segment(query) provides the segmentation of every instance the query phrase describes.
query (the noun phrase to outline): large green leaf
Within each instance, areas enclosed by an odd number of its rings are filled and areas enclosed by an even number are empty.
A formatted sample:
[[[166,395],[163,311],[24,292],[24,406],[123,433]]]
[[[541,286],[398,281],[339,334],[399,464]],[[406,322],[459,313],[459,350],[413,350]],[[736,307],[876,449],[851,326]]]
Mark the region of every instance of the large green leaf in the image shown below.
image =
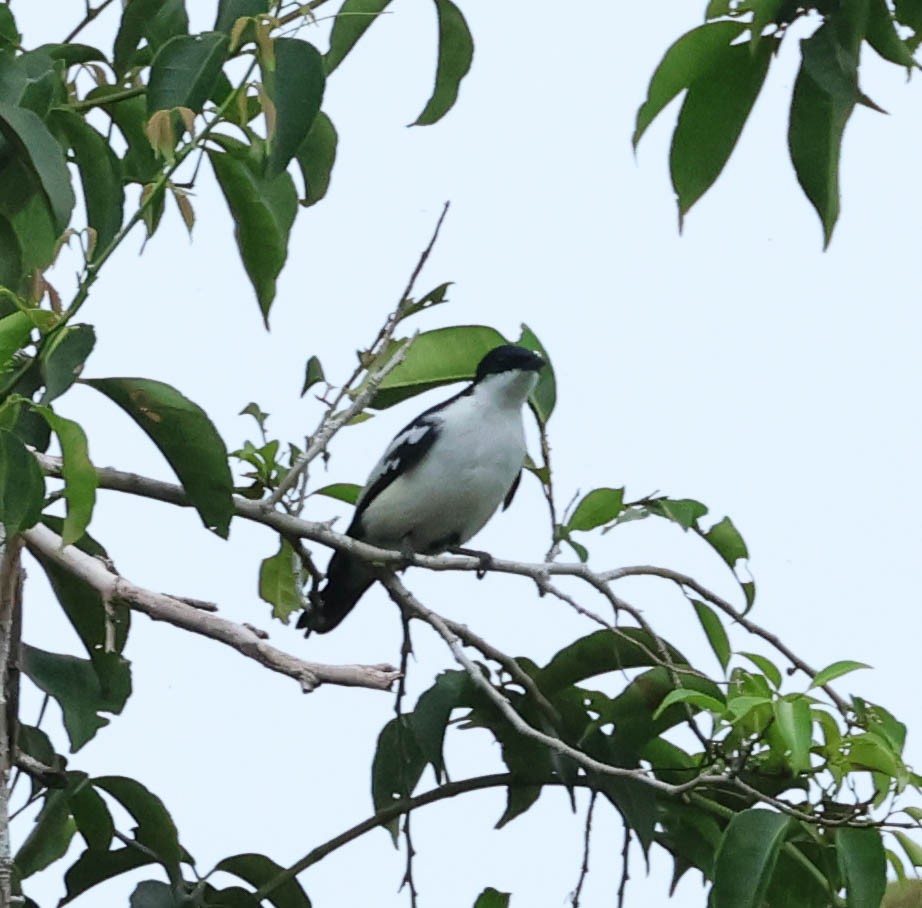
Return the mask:
[[[123,665],[121,689],[104,692],[92,662],[67,655],[51,653],[23,644],[22,667],[25,674],[43,691],[56,699],[62,710],[64,723],[71,745],[71,752],[76,752],[110,721],[98,714],[102,711],[119,714],[130,694],[130,677],[127,663],[114,653],[108,655]],[[111,677],[116,678],[117,672],[113,671]]]
[[[244,17],[252,17],[268,13],[269,9],[269,0],[220,0],[214,28],[217,31],[223,31],[229,35],[237,19]]]
[[[105,851],[110,848],[115,831],[114,822],[106,802],[91,785],[84,785],[72,794],[70,808],[78,831],[84,839],[88,848],[97,851]]]
[[[424,392],[448,383],[471,379],[481,358],[493,348],[506,342],[504,337],[492,327],[469,325],[438,329],[420,334],[413,342],[404,360],[386,376],[370,404],[372,408],[383,409]],[[384,355],[384,362],[396,351],[400,342],[394,342]]]
[[[297,574],[295,570],[295,553],[289,542],[282,538],[279,550],[276,554],[262,561],[259,574],[259,597],[273,606],[272,615],[287,624],[289,616],[303,607],[298,588]]]
[[[793,695],[775,701],[772,705],[776,726],[790,754],[788,759],[793,773],[798,774],[805,772],[810,766],[810,749],[812,742],[812,715],[809,699],[802,695]]]
[[[232,874],[244,880],[256,889],[270,882],[284,872],[284,868],[262,854],[249,853],[235,855],[222,860],[216,865],[215,870]],[[311,903],[299,882],[293,878],[289,878],[282,884],[273,889],[269,895],[265,897],[275,908],[311,908]]]
[[[246,146],[225,138],[221,141],[226,151],[210,151],[209,156],[217,178],[235,222],[235,236],[245,268],[255,290],[266,326],[276,290],[276,280],[286,260],[289,234],[297,211],[297,193],[293,181],[287,171],[268,179],[261,171],[261,165],[248,151]]]
[[[635,147],[650,124],[668,103],[697,80],[707,75],[720,59],[721,55],[734,39],[740,35],[746,26],[740,22],[720,21],[703,25],[690,31],[681,37],[669,48],[652,76],[645,101],[638,110],[633,141]]]
[[[227,55],[228,37],[221,30],[192,36],[178,35],[170,39],[159,49],[151,65],[147,96],[148,117],[156,111],[184,107],[200,113],[206,101],[210,98],[221,72]]]
[[[433,92],[425,107],[413,125],[429,125],[438,121],[451,109],[457,98],[461,81],[470,70],[474,49],[472,36],[462,13],[451,0],[434,0],[438,17],[438,60]]]
[[[43,474],[35,458],[11,431],[0,429],[0,522],[4,525],[7,536],[13,536],[37,523],[41,514],[45,490]]]
[[[68,226],[75,199],[63,151],[41,119],[32,111],[15,107],[0,100],[0,131],[5,139],[17,150],[17,154],[28,166],[37,179],[52,213],[57,232],[61,233]]]
[[[79,115],[63,108],[51,112],[48,122],[50,126],[72,150],[80,174],[87,214],[88,225],[97,233],[91,255],[91,260],[95,259],[108,248],[120,230],[123,218],[124,198],[122,165],[108,141]]]
[[[892,63],[906,67],[910,71],[915,67],[914,57],[906,42],[902,39],[897,31],[894,19],[885,0],[871,0],[867,32],[867,41],[880,56]]]
[[[63,82],[61,69],[46,49],[38,49],[15,56],[6,54],[0,55],[0,99],[16,107],[26,108],[44,119],[52,106],[64,102],[66,95],[66,89]]]
[[[334,20],[330,38],[330,47],[324,58],[325,69],[327,74],[331,73],[351,50],[367,29],[389,4],[392,0],[345,0]]]
[[[263,81],[274,108],[274,128],[269,138],[269,152],[265,175],[272,179],[283,172],[305,142],[321,106],[325,84],[323,58],[314,46],[302,40],[291,38],[277,38],[273,44],[274,53],[271,64],[263,60]]]
[[[42,807],[29,834],[16,853],[14,860],[19,878],[23,879],[45,868],[60,858],[67,852],[76,829],[70,810],[71,796],[76,788],[85,785],[87,777],[85,773],[67,772],[67,788],[46,791]]]
[[[762,908],[763,897],[771,879],[779,853],[790,828],[790,817],[761,809],[748,809],[733,816],[726,828],[715,858],[712,898],[714,908]]]
[[[133,845],[113,851],[101,851],[87,848],[65,874],[66,895],[59,903],[59,907],[67,904],[91,888],[114,877],[155,862],[153,858]]]
[[[78,324],[66,326],[56,331],[51,339],[43,345],[39,362],[45,389],[41,403],[48,404],[69,389],[79,376],[86,360],[94,348],[96,339],[95,330],[90,324]]]
[[[847,908],[879,908],[886,886],[886,859],[880,832],[878,828],[856,828],[844,827],[836,831],[836,851],[839,868],[845,883]]]
[[[470,681],[466,672],[460,671],[446,671],[439,674],[434,685],[420,695],[410,719],[411,725],[420,751],[425,761],[433,766],[437,781],[441,782],[445,772],[443,749],[445,733],[453,709],[465,704],[470,692]]]
[[[300,205],[308,207],[321,200],[327,193],[336,156],[338,138],[336,130],[331,120],[324,112],[319,111],[306,138],[295,154],[295,159],[302,173],[305,193]]]
[[[518,345],[534,351],[541,355],[547,365],[539,372],[539,380],[529,399],[532,410],[541,425],[546,425],[556,405],[556,376],[549,355],[539,339],[526,324],[522,324],[520,338],[514,343]]]
[[[113,64],[117,73],[122,74],[131,66],[142,38],[146,39],[149,46],[155,52],[172,37],[188,33],[189,27],[188,17],[185,7],[185,0],[127,0],[113,47]]]
[[[139,883],[132,893],[129,900],[129,908],[180,908],[181,904],[177,899],[171,886],[164,882],[156,880],[146,880]]]
[[[719,49],[712,68],[689,85],[673,136],[670,154],[670,171],[677,198],[681,219],[714,182],[722,171],[734,148],[764,81],[772,53],[776,50],[777,40],[765,38],[753,53],[749,45],[729,45]]]
[[[380,810],[396,801],[410,796],[418,783],[427,762],[419,748],[408,716],[402,716],[391,720],[385,725],[379,736],[372,766],[372,797],[375,810]],[[398,819],[396,818],[386,825],[395,841],[398,829]]]
[[[125,411],[148,435],[170,464],[205,525],[223,538],[227,537],[234,506],[232,501],[233,485],[226,448],[214,425],[203,410],[171,386],[158,381],[137,378],[86,379],[87,384],[104,394]]]

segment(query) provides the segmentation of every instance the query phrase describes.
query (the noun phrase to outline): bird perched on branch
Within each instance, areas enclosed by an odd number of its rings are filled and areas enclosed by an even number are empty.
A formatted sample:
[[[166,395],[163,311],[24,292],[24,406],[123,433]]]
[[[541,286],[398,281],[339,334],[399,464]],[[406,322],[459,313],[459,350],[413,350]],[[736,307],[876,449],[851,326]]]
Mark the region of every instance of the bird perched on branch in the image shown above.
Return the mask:
[[[371,473],[359,498],[347,535],[382,548],[421,554],[436,554],[464,544],[482,528],[501,504],[508,507],[518,486],[526,453],[522,408],[538,380],[538,373],[546,362],[533,351],[513,345],[501,345],[488,352],[479,363],[472,383],[458,394],[420,414],[395,437]],[[337,626],[375,580],[375,569],[366,561],[338,549],[331,558],[325,584],[299,619],[297,627],[324,634]]]

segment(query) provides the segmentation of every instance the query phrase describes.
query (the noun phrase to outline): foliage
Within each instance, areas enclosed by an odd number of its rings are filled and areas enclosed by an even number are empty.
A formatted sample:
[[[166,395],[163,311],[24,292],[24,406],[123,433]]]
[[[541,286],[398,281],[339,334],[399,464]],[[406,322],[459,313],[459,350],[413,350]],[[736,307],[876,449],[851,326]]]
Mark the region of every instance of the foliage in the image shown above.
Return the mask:
[[[343,843],[378,824],[398,836],[400,818],[427,803],[492,786],[507,790],[501,827],[529,810],[550,786],[589,790],[616,811],[645,854],[660,847],[673,858],[673,887],[691,869],[708,881],[716,907],[879,905],[887,867],[922,866],[920,847],[904,830],[917,828],[922,814],[902,802],[922,781],[902,759],[907,728],[882,706],[836,693],[831,683],[864,665],[844,659],[817,671],[748,617],[756,596],[743,537],[729,517],[713,522],[699,500],[658,495],[628,501],[624,487],[593,488],[558,519],[547,435],[557,398],[554,368],[547,368],[529,401],[542,439],[542,463],[528,462],[549,501],[551,552],[542,566],[493,563],[600,624],[539,666],[525,653],[513,658],[414,603],[391,576],[389,590],[405,609],[446,637],[463,669],[442,671],[409,712],[401,708],[381,732],[372,769],[373,817],[340,841],[285,868],[261,854],[235,854],[202,875],[159,798],[127,776],[93,777],[74,769],[40,728],[20,727],[18,758],[29,765],[38,815],[15,857],[16,887],[64,856],[73,840],[85,848],[65,873],[66,903],[120,874],[148,866],[162,877],[138,883],[131,905],[310,906],[297,874]],[[506,339],[490,325],[459,325],[411,334],[406,326],[417,314],[447,301],[448,282],[414,299],[412,283],[347,380],[333,385],[316,355],[307,360],[301,395],[313,389],[325,411],[307,445],[269,437],[266,413],[254,402],[246,407],[259,432],[231,453],[206,413],[178,390],[154,378],[113,377],[82,380],[132,418],[171,465],[179,485],[161,488],[104,475],[89,461],[87,431],[53,409],[79,378],[96,342],[93,326],[77,321],[100,271],[134,227],[154,235],[170,197],[191,230],[195,218],[188,192],[206,155],[233,220],[238,249],[267,327],[295,217],[324,197],[335,164],[337,132],[322,108],[325,87],[389,0],[345,0],[334,15],[326,54],[299,35],[319,0],[285,13],[265,0],[219,0],[212,30],[191,35],[183,0],[127,0],[111,53],[72,41],[24,49],[9,5],[0,5],[0,516],[7,540],[20,535],[40,564],[83,647],[78,656],[22,645],[21,673],[60,705],[71,754],[80,750],[121,711],[132,691],[131,666],[123,654],[130,631],[130,600],[59,560],[58,549],[71,544],[115,576],[104,547],[87,533],[101,484],[193,507],[208,530],[225,539],[233,520],[254,519],[279,533],[254,576],[274,618],[288,622],[319,576],[300,540],[343,544],[327,527],[299,519],[312,494],[355,503],[358,485],[313,486],[302,468],[338,430],[436,387],[469,378],[483,353]],[[813,9],[777,0],[709,4],[706,24],[684,36],[666,53],[638,116],[635,143],[671,99],[686,92],[671,148],[672,175],[683,217],[726,164],[786,31]],[[806,41],[792,101],[790,143],[794,166],[830,237],[838,211],[837,169],[842,132],[854,103],[867,103],[857,84],[858,53],[864,41],[896,65],[911,67],[921,20],[913,4],[816,4],[824,21]],[[664,520],[706,545],[738,583],[738,606],[667,568],[624,568],[600,574],[588,567],[593,540],[649,517]],[[715,657],[715,671],[693,664],[613,589],[618,581],[641,574],[682,592]],[[473,41],[461,12],[451,0],[434,0],[439,42],[434,86],[415,124],[434,124],[450,110],[472,61]],[[483,729],[499,744],[503,773],[449,782],[444,740]],[[65,306],[47,276],[62,243],[76,238],[85,257],[78,292]],[[479,908],[507,906],[511,895],[486,887],[477,900]],[[514,342],[550,355],[527,325]],[[772,657],[735,641],[740,633],[775,647]],[[582,603],[598,594],[613,617],[601,619]],[[37,545],[37,529],[51,532],[60,545],[53,553]],[[579,558],[572,566],[556,562],[563,543]],[[61,464],[41,457],[55,438]],[[135,824],[130,835],[117,828],[126,811]],[[220,889],[216,874],[235,876],[240,882]],[[576,593],[556,586],[568,578],[581,585]],[[431,767],[435,789],[418,790]],[[474,648],[482,662],[458,654]],[[64,517],[50,512],[62,498]]]
[[[922,18],[918,3],[883,0],[792,2],[788,0],[709,0],[704,24],[684,34],[668,50],[651,78],[646,99],[638,111],[633,141],[635,146],[656,117],[679,93],[684,95],[670,150],[670,170],[681,220],[720,175],[731,154],[784,40],[807,33],[800,41],[801,61],[791,95],[788,134],[790,156],[799,184],[821,220],[825,245],[829,245],[840,210],[839,168],[844,131],[856,104],[883,111],[860,90],[859,78],[861,55],[866,46],[890,64],[906,69],[909,76],[918,66],[915,55],[922,40]]]

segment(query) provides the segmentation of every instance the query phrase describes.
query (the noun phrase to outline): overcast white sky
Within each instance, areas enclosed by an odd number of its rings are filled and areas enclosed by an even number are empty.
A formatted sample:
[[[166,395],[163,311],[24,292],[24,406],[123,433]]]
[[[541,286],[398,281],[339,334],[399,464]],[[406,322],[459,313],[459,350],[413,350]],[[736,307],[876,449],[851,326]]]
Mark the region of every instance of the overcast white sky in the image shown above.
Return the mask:
[[[340,131],[340,151],[328,200],[299,216],[267,335],[237,257],[225,205],[207,173],[196,191],[197,227],[191,244],[174,211],[141,257],[136,235],[110,264],[84,311],[100,337],[86,374],[151,376],[172,383],[208,410],[231,448],[254,434],[255,424],[236,413],[252,399],[272,413],[271,432],[296,441],[314,426],[318,409],[298,398],[306,357],[317,353],[330,377],[344,377],[399,294],[445,200],[453,209],[418,290],[452,279],[451,304],[424,315],[420,327],[487,322],[514,338],[523,320],[543,339],[558,372],[559,404],[551,425],[559,501],[600,485],[698,498],[736,523],[749,545],[758,595],[754,619],[770,627],[816,667],[844,657],[866,661],[877,669],[845,678],[840,689],[881,703],[910,724],[909,758],[919,764],[917,687],[922,436],[918,414],[920,362],[917,85],[869,58],[864,88],[891,116],[857,109],[845,140],[842,217],[829,252],[822,253],[819,223],[797,186],[785,150],[786,110],[796,66],[797,42],[789,38],[728,169],[678,233],[666,162],[673,110],[650,130],[635,161],[630,145],[634,114],[663,50],[702,15],[704,3],[612,4],[589,0],[560,9],[517,0],[496,4],[462,3],[478,48],[457,107],[436,127],[407,130],[428,97],[434,66],[435,16],[429,4],[398,0],[331,80],[324,105]],[[378,731],[392,715],[392,696],[326,687],[309,696],[230,651],[136,616],[129,648],[136,690],[123,715],[74,758],[73,765],[95,774],[126,773],[164,799],[202,873],[224,855],[258,850],[286,865],[370,813],[369,767]],[[125,575],[143,586],[218,601],[224,614],[269,628],[275,644],[316,661],[373,663],[398,659],[399,621],[380,590],[370,594],[337,634],[309,640],[270,621],[255,592],[259,561],[277,548],[269,532],[235,522],[230,545],[208,535],[191,513],[102,492],[93,529]],[[583,825],[556,791],[502,832],[492,832],[504,795],[492,792],[427,808],[415,817],[416,878],[423,906],[469,908],[484,885],[514,892],[513,906],[563,906],[578,877]],[[467,623],[506,651],[542,660],[590,628],[522,583],[410,573],[407,582],[433,607]],[[315,906],[404,906],[403,858],[377,830],[308,871],[302,880]],[[646,522],[589,543],[595,567],[651,562],[688,569],[731,596],[735,585],[703,547],[670,526]],[[59,408],[87,426],[94,462],[167,478],[170,470],[132,423],[90,390],[76,389]],[[496,518],[476,543],[505,556],[537,560],[548,546],[539,486],[526,478],[512,511]],[[327,480],[362,481],[381,447],[423,404],[415,401],[338,436]],[[672,640],[713,668],[702,635],[684,602],[654,586],[637,584],[623,589]],[[582,905],[613,905],[619,872],[620,822],[599,804],[591,872]],[[26,638],[47,649],[73,647],[73,637],[33,565],[27,593]],[[83,7],[16,2],[13,6],[29,44],[62,38]],[[485,735],[450,734],[449,768],[457,778],[498,767]],[[627,904],[665,904],[672,864],[656,856],[649,880],[635,854]],[[451,659],[441,644],[419,628],[410,702]],[[52,905],[63,891],[56,867],[28,888],[42,906]],[[689,872],[672,902],[680,908],[704,905],[701,881]],[[211,4],[194,3],[193,27],[211,27]],[[111,47],[112,16],[85,38]],[[347,510],[319,500],[307,516],[325,518]],[[113,885],[109,905],[134,885]],[[736,634],[737,649],[757,649],[754,642]],[[54,276],[66,290],[71,273],[64,267]]]

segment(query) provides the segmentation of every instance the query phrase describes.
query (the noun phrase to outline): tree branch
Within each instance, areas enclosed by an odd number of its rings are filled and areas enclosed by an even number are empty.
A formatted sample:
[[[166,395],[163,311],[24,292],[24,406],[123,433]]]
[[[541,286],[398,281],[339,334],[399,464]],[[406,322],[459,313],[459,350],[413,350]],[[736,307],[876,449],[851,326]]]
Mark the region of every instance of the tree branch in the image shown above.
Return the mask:
[[[155,620],[160,620],[224,644],[268,668],[297,680],[305,692],[310,692],[323,683],[387,690],[399,676],[398,670],[389,665],[328,665],[304,661],[273,647],[248,627],[191,606],[176,598],[147,590],[112,572],[106,564],[72,546],[62,547],[60,537],[41,523],[22,534],[28,548],[89,585],[106,601],[119,601]]]

